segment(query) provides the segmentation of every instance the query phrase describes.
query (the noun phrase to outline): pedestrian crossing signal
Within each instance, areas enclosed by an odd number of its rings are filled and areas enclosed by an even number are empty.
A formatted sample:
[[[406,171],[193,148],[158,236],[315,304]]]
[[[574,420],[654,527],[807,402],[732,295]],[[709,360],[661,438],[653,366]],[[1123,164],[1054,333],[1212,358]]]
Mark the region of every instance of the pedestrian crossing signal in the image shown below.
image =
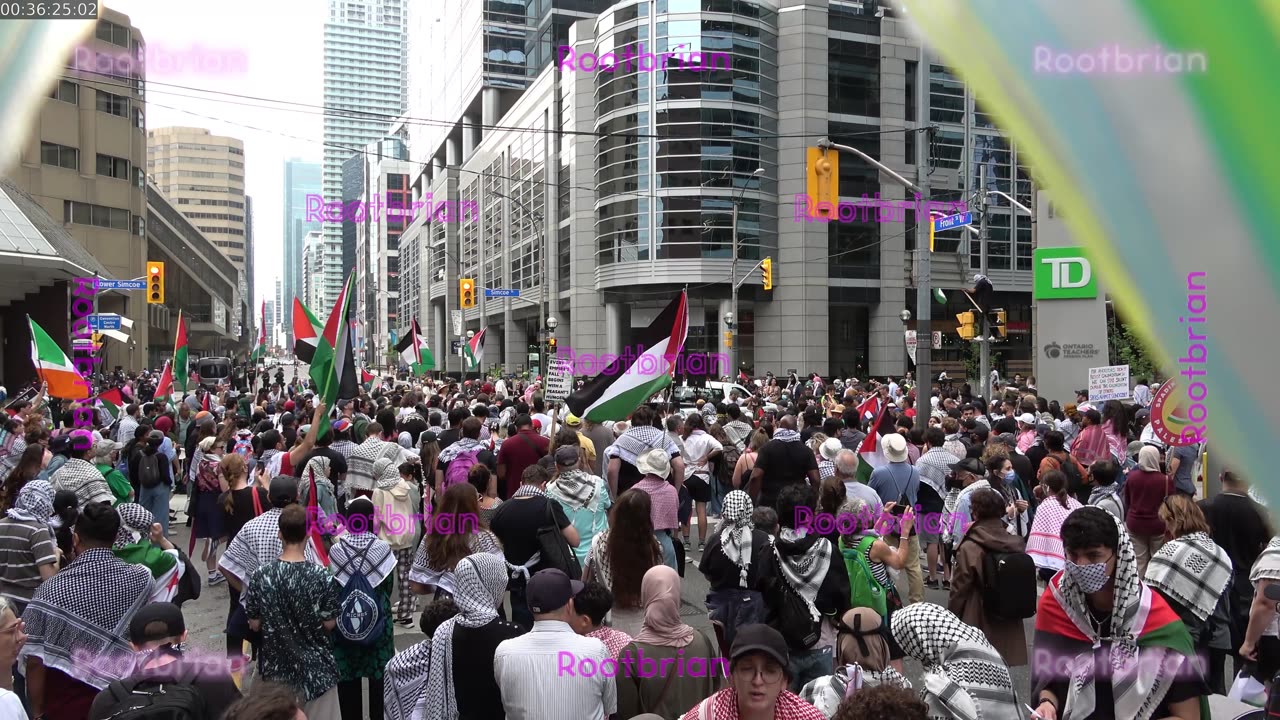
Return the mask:
[[[1002,309],[996,309],[994,313],[996,321],[996,330],[1002,338],[1007,338],[1007,312]]]
[[[970,311],[957,314],[956,317],[961,326],[956,329],[961,338],[965,340],[973,340],[977,333],[975,313]]]
[[[164,304],[165,295],[164,284],[164,262],[152,261],[147,263],[147,302],[150,304]]]

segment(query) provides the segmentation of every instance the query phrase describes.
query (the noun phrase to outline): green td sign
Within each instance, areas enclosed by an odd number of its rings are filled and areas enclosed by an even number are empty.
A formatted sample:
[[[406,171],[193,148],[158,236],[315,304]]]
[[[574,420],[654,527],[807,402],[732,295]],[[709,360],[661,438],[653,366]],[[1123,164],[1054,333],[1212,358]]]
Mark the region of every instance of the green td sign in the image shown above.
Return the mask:
[[[1063,248],[1042,248],[1034,250],[1033,259],[1033,296],[1034,300],[1051,299],[1087,299],[1096,298],[1098,294],[1097,282],[1093,275],[1091,264],[1086,257],[1082,248],[1074,247]]]

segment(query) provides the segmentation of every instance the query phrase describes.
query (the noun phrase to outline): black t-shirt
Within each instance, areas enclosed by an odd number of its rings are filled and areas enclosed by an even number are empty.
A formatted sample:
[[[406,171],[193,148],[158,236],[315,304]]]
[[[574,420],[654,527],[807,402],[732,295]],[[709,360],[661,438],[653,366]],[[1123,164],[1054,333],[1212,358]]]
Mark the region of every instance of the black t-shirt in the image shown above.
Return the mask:
[[[486,720],[506,717],[500,690],[494,675],[494,654],[499,643],[522,635],[526,631],[518,625],[498,618],[481,627],[471,628],[455,625],[453,632],[453,681],[456,688],[466,688],[466,692],[456,692],[456,701],[460,720]]]
[[[723,549],[720,534],[714,532],[708,540],[698,567],[708,582],[712,592],[720,590],[738,590],[740,586],[740,567],[728,558]],[[757,552],[757,549],[768,549],[772,540],[765,532],[752,529],[752,557],[748,572],[746,589],[764,592],[776,573],[773,553],[767,551]]]
[[[347,462],[340,452],[334,450],[330,447],[318,447],[309,452],[301,464],[293,468],[295,478],[302,478],[302,472],[313,457],[322,456],[329,458],[330,462],[330,479],[333,480],[340,474],[346,473],[348,469]]]
[[[490,528],[502,543],[506,560],[513,565],[522,565],[540,550],[536,532],[547,524],[547,511],[548,501],[547,497],[535,496],[534,497],[514,499],[501,503],[490,523]],[[570,522],[559,503],[550,503],[552,515],[559,530],[569,526]],[[546,568],[541,562],[529,570],[530,574]]]
[[[227,537],[233,538],[246,523],[258,516],[253,501],[252,492],[256,486],[251,486],[228,492],[232,493],[232,511],[224,514],[224,527],[227,533]],[[257,487],[259,504],[264,513],[272,508],[267,490]],[[218,500],[219,508],[223,508],[227,493],[223,493]]]
[[[459,440],[461,436],[461,427],[457,428],[449,428],[438,434],[437,441],[442,452],[446,448]]]
[[[1201,501],[1199,504],[1211,529],[1211,537],[1228,555],[1232,561],[1237,579],[1235,589],[1249,595],[1254,591],[1247,579],[1254,563],[1269,541],[1271,534],[1266,518],[1259,505],[1245,495],[1223,492],[1212,499]]]
[[[758,453],[755,468],[762,470],[763,474],[759,505],[775,506],[777,497],[782,488],[793,483],[805,482],[809,471],[817,471],[817,463],[811,450],[802,442],[786,442],[771,440],[762,447]]]

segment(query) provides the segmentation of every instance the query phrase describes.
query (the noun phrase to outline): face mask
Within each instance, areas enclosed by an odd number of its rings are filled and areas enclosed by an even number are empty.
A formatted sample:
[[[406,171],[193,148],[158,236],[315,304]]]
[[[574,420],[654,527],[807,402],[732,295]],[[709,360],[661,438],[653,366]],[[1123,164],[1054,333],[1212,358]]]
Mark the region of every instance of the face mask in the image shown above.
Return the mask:
[[[1010,471],[1004,474],[1004,480],[1007,482],[1014,482],[1017,476],[1015,471]]]
[[[1078,565],[1067,559],[1064,566],[1066,572],[1080,588],[1086,594],[1099,591],[1105,586],[1110,576],[1107,570],[1107,562]]]

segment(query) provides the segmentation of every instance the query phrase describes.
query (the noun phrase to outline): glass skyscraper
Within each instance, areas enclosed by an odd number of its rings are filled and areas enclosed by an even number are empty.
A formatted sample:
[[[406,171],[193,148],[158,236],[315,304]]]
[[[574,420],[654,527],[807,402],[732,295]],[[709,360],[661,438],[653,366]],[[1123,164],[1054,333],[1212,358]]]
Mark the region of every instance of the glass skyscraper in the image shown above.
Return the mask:
[[[292,298],[302,296],[302,282],[301,278],[303,239],[309,231],[321,229],[322,222],[306,219],[306,195],[321,195],[321,164],[291,158],[285,162],[285,175],[282,291],[281,306],[282,329],[285,335],[286,347],[292,347]]]

